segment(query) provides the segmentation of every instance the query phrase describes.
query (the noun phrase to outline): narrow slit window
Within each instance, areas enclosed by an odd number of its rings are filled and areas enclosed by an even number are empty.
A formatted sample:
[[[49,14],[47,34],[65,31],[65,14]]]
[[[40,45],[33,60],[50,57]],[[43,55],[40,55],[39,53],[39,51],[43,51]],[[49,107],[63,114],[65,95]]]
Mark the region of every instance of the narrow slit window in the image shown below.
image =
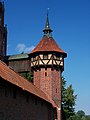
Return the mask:
[[[56,88],[56,92],[57,94],[57,90]]]
[[[47,76],[47,72],[45,72],[45,76]]]

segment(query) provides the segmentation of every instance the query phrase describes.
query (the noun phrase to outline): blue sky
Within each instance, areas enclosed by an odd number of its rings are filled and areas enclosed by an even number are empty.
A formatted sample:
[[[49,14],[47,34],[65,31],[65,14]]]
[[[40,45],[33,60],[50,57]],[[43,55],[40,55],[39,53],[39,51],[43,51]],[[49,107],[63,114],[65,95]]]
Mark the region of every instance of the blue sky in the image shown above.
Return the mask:
[[[77,94],[76,107],[76,111],[79,110],[84,110],[86,114],[90,114],[90,92],[89,94],[90,88],[90,69],[89,71],[90,65],[90,52],[89,54],[90,45],[90,0],[38,0],[23,0],[23,3],[22,0],[5,0],[5,24],[7,24],[8,28],[8,50],[7,54],[17,54],[23,51],[26,52],[30,52],[38,43],[42,38],[43,34],[42,30],[44,29],[46,20],[46,16],[47,8],[50,8],[49,13],[49,17],[50,25],[53,30],[53,34],[52,32],[53,37],[59,46],[66,52],[68,56],[65,60],[65,69],[63,74],[65,78],[67,81],[67,85],[72,84],[75,91],[75,94]]]

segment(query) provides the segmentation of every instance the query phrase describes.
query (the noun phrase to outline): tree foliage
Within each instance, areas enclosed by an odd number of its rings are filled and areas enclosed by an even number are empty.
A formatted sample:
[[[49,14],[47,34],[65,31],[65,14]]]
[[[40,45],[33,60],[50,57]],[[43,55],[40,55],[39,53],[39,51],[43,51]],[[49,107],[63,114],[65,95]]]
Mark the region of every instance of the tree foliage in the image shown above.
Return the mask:
[[[74,118],[69,120],[90,120],[90,116],[89,115],[85,115],[85,112],[83,110],[79,110],[73,117]]]
[[[66,82],[64,77],[62,77],[62,109],[64,114],[63,115],[64,115],[64,119],[66,119],[66,120],[70,120],[70,117],[73,117],[74,114],[75,114],[75,101],[76,101],[76,97],[77,97],[77,95],[74,95],[74,90],[73,90],[72,85],[70,85],[66,88]],[[71,119],[72,119],[72,118]]]
[[[33,83],[33,79],[32,75],[28,72],[24,73],[21,73],[21,76],[25,78],[29,81]]]
[[[85,112],[83,110],[79,110],[76,114],[75,111],[75,103],[77,96],[78,95],[74,95],[74,91],[72,87],[72,85],[68,85],[70,86],[66,87],[66,81],[64,77],[62,77],[62,120],[90,120],[90,116],[89,115],[85,115]]]
[[[77,114],[81,119],[84,115],[85,117],[85,112],[83,110],[79,110],[77,113]]]

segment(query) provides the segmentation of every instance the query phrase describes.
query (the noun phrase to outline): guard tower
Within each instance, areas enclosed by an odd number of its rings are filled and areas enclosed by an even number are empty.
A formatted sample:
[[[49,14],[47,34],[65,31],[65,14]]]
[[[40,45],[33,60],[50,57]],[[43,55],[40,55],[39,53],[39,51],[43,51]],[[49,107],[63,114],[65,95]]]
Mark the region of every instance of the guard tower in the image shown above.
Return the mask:
[[[40,89],[52,100],[53,100],[57,107],[57,117],[58,115],[57,119],[60,120],[61,120],[61,73],[63,72],[64,68],[64,58],[68,56],[67,55],[57,44],[53,38],[51,32],[52,34],[52,29],[50,27],[49,22],[48,15],[47,13],[46,24],[44,31],[43,29],[44,34],[43,37],[39,43],[34,50],[30,53],[31,65],[31,69],[33,70],[34,76],[34,85]]]
[[[4,57],[6,56],[6,52],[7,42],[7,27],[4,26],[4,2],[0,2],[0,60],[3,60],[4,62]]]

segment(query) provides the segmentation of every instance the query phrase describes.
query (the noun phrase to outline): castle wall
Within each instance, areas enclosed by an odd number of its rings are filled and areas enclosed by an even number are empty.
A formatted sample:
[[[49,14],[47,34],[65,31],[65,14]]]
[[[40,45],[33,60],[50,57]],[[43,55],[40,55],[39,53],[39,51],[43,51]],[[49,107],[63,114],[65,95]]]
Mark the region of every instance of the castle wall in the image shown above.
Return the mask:
[[[56,109],[52,107],[52,105],[44,100],[27,92],[23,90],[0,78],[0,120],[55,120],[56,118]]]

